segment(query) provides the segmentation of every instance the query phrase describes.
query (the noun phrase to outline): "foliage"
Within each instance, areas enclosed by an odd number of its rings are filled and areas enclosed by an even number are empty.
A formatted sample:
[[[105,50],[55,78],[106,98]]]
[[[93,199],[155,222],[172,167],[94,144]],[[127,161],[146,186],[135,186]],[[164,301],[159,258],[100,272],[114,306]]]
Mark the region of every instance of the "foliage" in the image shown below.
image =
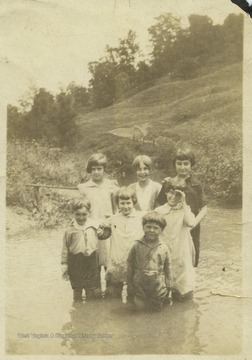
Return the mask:
[[[32,196],[32,189],[20,187],[18,179],[22,175],[22,182],[43,182],[58,185],[72,185],[80,182],[80,169],[84,167],[83,152],[85,159],[92,151],[104,151],[111,160],[109,170],[115,177],[121,178],[125,172],[130,179],[133,175],[131,169],[132,160],[136,155],[145,153],[153,158],[158,170],[172,171],[171,160],[176,146],[186,143],[193,144],[198,159],[195,171],[205,186],[210,197],[225,202],[236,202],[241,200],[242,178],[241,143],[241,122],[237,114],[240,104],[240,92],[237,68],[232,73],[227,65],[242,61],[243,16],[230,14],[222,25],[215,25],[208,16],[193,15],[189,16],[189,27],[181,28],[180,19],[168,13],[157,18],[155,24],[149,28],[150,40],[152,47],[149,61],[143,59],[134,32],[130,31],[125,39],[119,39],[118,45],[114,47],[107,45],[104,57],[88,64],[91,77],[88,90],[71,82],[66,90],[54,96],[45,89],[33,89],[32,95],[20,102],[20,108],[8,105],[8,165],[7,200],[8,204],[28,204]],[[145,143],[120,138],[108,133],[120,124],[127,127],[149,123]],[[150,86],[151,88],[123,102],[124,99]],[[101,111],[90,111],[109,106],[122,100],[122,103]],[[217,67],[224,69],[214,76]],[[75,124],[79,114],[79,127]]]
[[[87,111],[90,110],[90,93],[88,89],[84,87],[77,85],[73,82],[72,82],[67,86],[66,93],[71,97],[72,101],[72,106],[78,111],[86,109]]]
[[[125,39],[119,39],[119,45],[115,47],[106,46],[105,56],[98,61],[90,62],[89,65],[89,72],[91,73],[92,77],[89,84],[92,97],[92,103],[94,108],[99,108],[106,107],[113,104],[116,100],[124,98],[127,91],[135,85],[136,59],[139,53],[139,47],[136,43],[136,35],[131,29]]]
[[[75,121],[76,117],[76,114],[73,108],[73,104],[72,99],[70,95],[62,92],[56,96],[53,115],[55,120],[54,120],[58,142],[58,146],[62,147],[65,146],[69,146],[69,147],[74,145],[74,141],[77,129]]]
[[[174,65],[177,60],[174,53],[174,45],[177,39],[178,33],[180,29],[180,18],[174,16],[170,13],[160,15],[160,16],[156,18],[156,24],[151,26],[148,30],[150,36],[150,40],[152,44],[151,61],[152,66],[155,70],[155,73],[159,76],[167,72],[170,72]]]
[[[80,181],[81,175],[84,171],[85,163],[85,158],[82,156],[74,154],[66,153],[60,148],[51,148],[35,141],[20,141],[16,140],[8,143],[7,152],[7,205],[16,205],[29,206],[31,205],[31,201],[34,197],[33,188],[21,185],[33,183],[64,186],[76,186]]]
[[[115,64],[108,60],[103,60],[101,61],[97,61],[89,63],[89,72],[91,73],[92,77],[90,81],[91,93],[92,104],[94,108],[99,108],[106,107],[113,104],[115,96],[115,78],[114,80],[115,72]]]
[[[22,113],[19,109],[10,105],[8,107],[7,119],[8,133],[8,139],[18,138],[39,140],[46,139],[50,145],[62,147],[73,145],[74,137],[76,130],[76,113],[73,107],[73,103],[71,95],[63,92],[59,93],[56,97],[44,89],[42,88],[35,92],[31,106],[31,109]]]

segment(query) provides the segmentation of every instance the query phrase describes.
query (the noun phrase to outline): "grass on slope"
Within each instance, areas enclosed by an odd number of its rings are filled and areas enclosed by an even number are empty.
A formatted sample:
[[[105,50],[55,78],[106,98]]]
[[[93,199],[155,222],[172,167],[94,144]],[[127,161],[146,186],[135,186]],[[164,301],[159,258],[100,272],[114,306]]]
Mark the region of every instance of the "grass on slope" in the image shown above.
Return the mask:
[[[157,132],[158,130],[162,133],[168,130],[175,130],[176,126],[182,123],[189,125],[197,119],[201,121],[227,122],[235,120],[241,122],[242,68],[242,63],[236,63],[222,68],[198,78],[184,81],[176,81],[172,82],[166,77],[158,80],[154,86],[122,102],[101,110],[92,112],[84,115],[79,114],[79,131],[83,140],[80,147],[83,149],[90,147],[90,142],[94,145],[97,140],[104,138],[102,134],[112,131],[118,128],[131,128],[135,125],[148,124]],[[98,147],[102,145],[100,141]]]

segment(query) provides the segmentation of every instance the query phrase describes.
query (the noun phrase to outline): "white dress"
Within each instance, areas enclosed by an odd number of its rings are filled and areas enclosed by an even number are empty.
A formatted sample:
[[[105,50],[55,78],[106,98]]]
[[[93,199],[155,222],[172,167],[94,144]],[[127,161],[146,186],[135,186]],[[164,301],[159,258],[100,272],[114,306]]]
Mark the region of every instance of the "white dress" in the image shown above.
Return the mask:
[[[150,179],[148,185],[144,187],[140,187],[139,183],[137,182],[130,185],[129,187],[135,191],[137,199],[137,203],[134,207],[138,210],[145,211],[153,210],[155,208],[156,200],[161,190],[162,186],[158,183],[151,180]]]
[[[136,211],[134,208],[130,215],[126,216],[119,212],[120,213],[115,214],[108,220],[107,225],[111,227],[110,249],[107,272],[107,280],[111,280],[113,282],[126,282],[127,268],[127,258],[130,250],[135,240],[139,240],[144,236],[142,224],[142,218],[145,212]]]
[[[176,208],[170,207],[166,202],[166,204],[155,209],[158,212],[163,215],[166,220],[167,225],[161,235],[160,238],[169,248],[171,255],[172,286],[182,295],[194,290],[195,286],[195,270],[194,266],[195,254],[195,250],[189,228],[186,222],[184,211],[180,203]],[[193,220],[195,218],[189,207],[188,211]]]
[[[101,221],[105,219],[113,214],[112,198],[112,194],[118,189],[118,185],[116,180],[104,179],[101,184],[97,184],[91,179],[85,183],[77,185],[77,187],[81,195],[87,197],[91,204],[91,213],[90,218]],[[107,266],[107,261],[109,250],[109,239],[98,242],[99,264],[101,266]]]

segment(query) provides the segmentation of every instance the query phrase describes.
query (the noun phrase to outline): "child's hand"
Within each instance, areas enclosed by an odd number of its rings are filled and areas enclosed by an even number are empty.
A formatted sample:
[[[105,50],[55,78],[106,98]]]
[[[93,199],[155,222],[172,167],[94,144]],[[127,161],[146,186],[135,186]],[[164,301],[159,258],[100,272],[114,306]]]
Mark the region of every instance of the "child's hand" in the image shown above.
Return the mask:
[[[186,196],[184,192],[180,190],[176,190],[174,191],[180,195],[180,200],[182,204],[186,204]]]
[[[86,256],[90,256],[92,253],[92,251],[88,249],[87,248],[84,252],[85,257]]]
[[[170,177],[166,177],[162,182],[162,184],[166,182],[170,182],[172,178]]]
[[[111,229],[110,227],[102,228],[99,227],[97,231],[97,235],[99,240],[104,240],[108,239],[111,235]]]
[[[62,274],[62,278],[67,281],[69,280],[68,269],[68,265],[66,264],[62,264],[61,267]]]
[[[104,229],[109,227],[107,223],[108,222],[102,221],[100,221],[99,224],[99,228]]]

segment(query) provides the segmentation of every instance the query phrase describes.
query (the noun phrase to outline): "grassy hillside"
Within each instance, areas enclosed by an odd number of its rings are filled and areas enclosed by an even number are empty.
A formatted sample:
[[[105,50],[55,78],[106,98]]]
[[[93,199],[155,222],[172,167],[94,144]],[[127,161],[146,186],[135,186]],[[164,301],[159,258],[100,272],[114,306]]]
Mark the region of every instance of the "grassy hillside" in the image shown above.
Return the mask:
[[[127,161],[119,152],[126,152],[129,163],[134,154],[146,153],[159,160],[161,174],[171,171],[170,165],[171,153],[174,148],[181,144],[188,144],[194,148],[198,160],[195,168],[195,172],[204,184],[208,193],[212,197],[234,202],[241,198],[242,176],[242,63],[237,63],[221,68],[205,68],[201,76],[194,79],[181,81],[170,81],[169,77],[164,77],[160,79],[150,88],[124,101],[104,109],[79,116],[79,133],[80,137],[78,149],[87,152],[97,150],[105,151],[110,157],[119,158],[120,163]],[[146,145],[132,141],[136,126],[141,128],[146,139]],[[155,145],[151,145],[154,139]]]
[[[80,146],[85,149],[92,140],[89,135],[91,131],[93,138],[98,138],[104,133],[120,129],[120,134],[124,133],[121,128],[125,129],[125,135],[132,131],[133,125],[139,125],[145,127],[149,125],[150,129],[167,133],[167,131],[181,131],[181,124],[185,122],[185,127],[191,126],[198,121],[211,124],[214,123],[224,122],[228,125],[230,122],[235,122],[241,125],[242,91],[242,64],[238,63],[219,69],[208,74],[192,80],[171,82],[167,77],[159,79],[154,86],[122,102],[101,110],[79,116],[80,134],[84,136]]]
[[[175,148],[182,144],[189,144],[195,151],[197,162],[194,170],[195,174],[204,185],[207,194],[210,200],[217,200],[220,204],[229,203],[236,204],[241,201],[242,183],[242,62],[220,68],[208,68],[202,69],[202,74],[195,79],[180,81],[170,81],[169,77],[160,78],[152,87],[110,107],[85,114],[79,114],[78,124],[79,128],[75,150],[69,154],[69,150],[49,148],[46,142],[42,144],[26,142],[12,142],[8,144],[8,163],[7,202],[13,205],[17,204],[26,205],[32,196],[32,189],[20,187],[17,180],[22,173],[21,183],[37,182],[46,184],[74,186],[85,176],[84,172],[85,164],[88,156],[95,151],[102,151],[107,154],[110,161],[109,171],[118,178],[121,184],[127,184],[133,180],[133,175],[130,171],[133,158],[138,154],[146,154],[152,157],[155,162],[155,169],[153,178],[159,181],[165,176],[172,175],[171,159]],[[140,139],[133,141],[133,135],[142,131],[145,138],[145,143]],[[121,177],[125,171],[126,178]]]

